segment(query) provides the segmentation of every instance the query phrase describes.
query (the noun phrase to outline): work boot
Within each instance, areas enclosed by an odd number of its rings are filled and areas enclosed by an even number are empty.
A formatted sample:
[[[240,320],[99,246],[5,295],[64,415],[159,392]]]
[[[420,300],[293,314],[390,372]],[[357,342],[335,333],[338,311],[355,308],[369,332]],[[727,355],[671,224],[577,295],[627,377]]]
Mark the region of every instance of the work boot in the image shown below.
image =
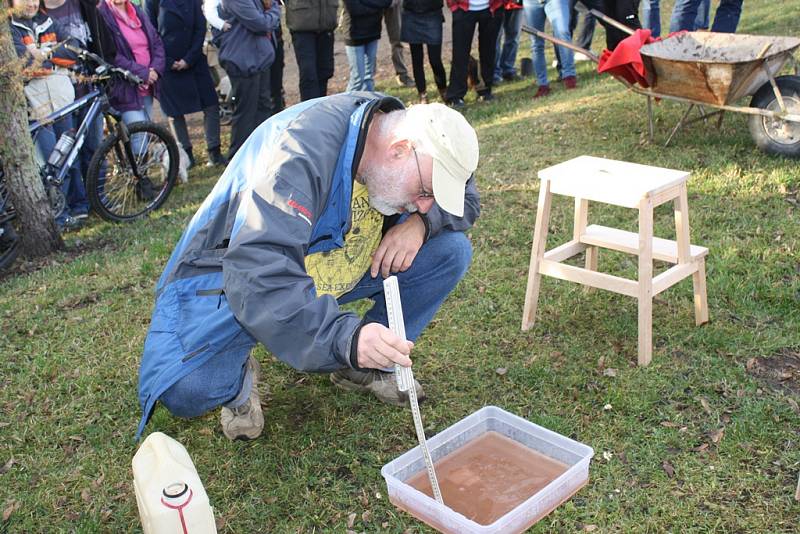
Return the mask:
[[[207,152],[208,152],[208,160],[206,164],[207,167],[219,166],[223,166],[227,165],[228,161],[221,153],[220,147],[218,145],[217,147],[209,148]]]
[[[220,418],[223,432],[229,440],[248,440],[258,438],[264,429],[264,419],[257,385],[260,373],[260,364],[251,354],[247,364],[252,375],[252,386],[249,398],[244,404],[233,409],[222,406]]]
[[[398,406],[408,406],[408,394],[398,390],[395,373],[391,372],[385,372],[373,369],[360,371],[352,369],[343,369],[330,374],[331,381],[338,387],[346,390],[371,393],[383,402]],[[418,400],[424,400],[425,395],[421,385],[414,379],[414,384]]]
[[[402,75],[398,74],[395,79],[398,85],[397,86],[410,88],[415,86],[414,79],[407,75]]]

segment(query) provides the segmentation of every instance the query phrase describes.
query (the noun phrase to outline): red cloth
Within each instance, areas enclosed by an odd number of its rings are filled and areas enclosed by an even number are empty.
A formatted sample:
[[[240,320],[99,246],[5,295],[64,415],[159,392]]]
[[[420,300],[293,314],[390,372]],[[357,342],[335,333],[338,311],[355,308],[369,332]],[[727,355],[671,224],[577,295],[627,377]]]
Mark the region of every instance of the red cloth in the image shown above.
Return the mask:
[[[644,66],[640,52],[641,46],[658,40],[652,38],[650,29],[637,29],[634,34],[620,42],[612,52],[605,48],[598,61],[598,73],[608,72],[620,76],[632,84],[637,83],[643,87],[649,87]]]

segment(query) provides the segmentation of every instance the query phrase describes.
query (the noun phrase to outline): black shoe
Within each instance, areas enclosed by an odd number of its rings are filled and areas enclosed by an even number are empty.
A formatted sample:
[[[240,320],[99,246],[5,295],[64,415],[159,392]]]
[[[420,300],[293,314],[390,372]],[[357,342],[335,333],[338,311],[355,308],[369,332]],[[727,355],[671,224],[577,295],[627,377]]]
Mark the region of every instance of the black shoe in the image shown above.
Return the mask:
[[[490,92],[487,92],[479,95],[479,100],[483,102],[491,102],[495,100],[495,96]]]
[[[148,177],[144,177],[136,182],[134,189],[137,197],[142,201],[149,202],[156,198],[156,191],[152,183]]]
[[[522,79],[520,75],[515,72],[513,73],[506,73],[502,75],[503,80],[508,81],[518,81]]]
[[[452,108],[455,109],[461,109],[465,107],[465,103],[463,99],[464,98],[455,98],[447,101],[447,105]]]
[[[228,164],[227,159],[221,154],[220,147],[215,147],[208,150],[208,160],[206,164],[207,167],[220,166],[224,166]]]
[[[402,87],[409,87],[407,88],[415,87],[415,83],[413,79],[407,75],[402,76],[397,74],[396,79],[397,84]]]

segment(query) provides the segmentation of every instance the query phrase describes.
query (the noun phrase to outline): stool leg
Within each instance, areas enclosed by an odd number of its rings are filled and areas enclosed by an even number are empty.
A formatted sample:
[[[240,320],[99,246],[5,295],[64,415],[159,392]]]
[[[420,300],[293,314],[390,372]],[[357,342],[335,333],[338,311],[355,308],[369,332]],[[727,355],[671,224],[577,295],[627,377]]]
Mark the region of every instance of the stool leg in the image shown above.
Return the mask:
[[[576,197],[575,200],[573,240],[580,241],[581,235],[585,232],[588,222],[588,200]],[[588,270],[597,271],[597,266],[598,246],[588,246],[585,252],[585,268]],[[585,289],[591,292],[594,288],[586,285]]]
[[[533,237],[530,260],[524,308],[521,327],[523,331],[528,330],[533,326],[537,309],[539,289],[540,289],[541,277],[539,266],[545,251],[548,231],[551,202],[550,184],[549,180],[541,180],[535,226]]]
[[[639,288],[638,301],[638,365],[643,366],[648,365],[652,358],[652,296],[653,260],[652,253],[653,231],[653,206],[650,198],[646,197],[640,201],[639,210],[639,236],[638,259],[638,284]]]
[[[705,269],[705,257],[698,259],[698,270],[693,275],[694,302],[696,325],[698,326],[709,321],[709,314],[707,300],[707,295]]]

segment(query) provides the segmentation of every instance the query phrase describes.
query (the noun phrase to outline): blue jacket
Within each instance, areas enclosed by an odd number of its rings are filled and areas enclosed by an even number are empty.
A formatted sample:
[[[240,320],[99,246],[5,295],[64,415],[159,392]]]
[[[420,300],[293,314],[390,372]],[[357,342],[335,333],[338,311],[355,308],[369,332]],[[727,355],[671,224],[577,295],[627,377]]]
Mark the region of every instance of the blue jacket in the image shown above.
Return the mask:
[[[156,287],[156,301],[140,367],[139,398],[143,414],[137,433],[138,439],[159,398],[171,386],[214,356],[262,343],[279,359],[301,371],[329,372],[350,366],[351,341],[361,321],[356,313],[341,311],[333,295],[317,296],[313,281],[305,271],[305,255],[342,246],[349,227],[352,186],[370,119],[375,112],[403,108],[398,100],[375,93],[347,93],[302,102],[270,118],[255,130],[235,156],[182,235]],[[453,217],[434,205],[428,216],[432,236],[445,228],[457,231],[468,229],[479,214],[479,199],[472,179],[467,188],[464,217]]]

